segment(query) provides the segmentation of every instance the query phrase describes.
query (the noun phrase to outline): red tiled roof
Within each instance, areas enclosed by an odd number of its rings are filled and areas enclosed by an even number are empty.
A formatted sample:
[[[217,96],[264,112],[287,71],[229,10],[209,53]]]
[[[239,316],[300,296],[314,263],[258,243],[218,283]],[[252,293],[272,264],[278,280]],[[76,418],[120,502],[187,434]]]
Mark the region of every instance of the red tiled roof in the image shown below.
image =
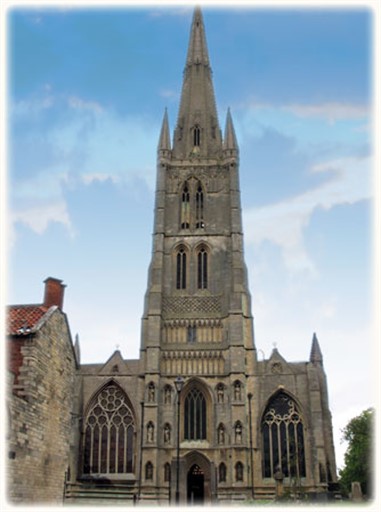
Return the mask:
[[[26,334],[36,326],[39,321],[48,310],[48,308],[42,305],[21,305],[17,306],[9,306],[8,310],[7,327],[7,334],[10,335]]]

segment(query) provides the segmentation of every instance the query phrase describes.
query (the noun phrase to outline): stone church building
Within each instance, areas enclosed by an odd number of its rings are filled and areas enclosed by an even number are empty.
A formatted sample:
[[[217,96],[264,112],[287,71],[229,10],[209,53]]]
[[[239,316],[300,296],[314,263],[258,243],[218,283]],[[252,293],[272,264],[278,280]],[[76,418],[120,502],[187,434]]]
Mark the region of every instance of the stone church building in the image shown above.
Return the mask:
[[[275,496],[276,491],[326,496],[336,481],[336,467],[326,379],[318,338],[313,334],[309,359],[303,362],[287,362],[275,348],[268,360],[258,360],[254,339],[253,319],[243,248],[239,176],[239,150],[230,111],[222,135],[218,119],[204,25],[200,8],[194,10],[177,121],[172,140],[165,112],[158,144],[153,246],[142,320],[140,359],[126,361],[118,350],[103,364],[80,364],[78,341],[73,345],[63,306],[64,285],[57,279],[47,278],[43,304],[9,306],[10,397],[8,403],[9,422],[8,493],[12,502],[63,501],[70,503],[162,503],[190,503],[225,504]]]

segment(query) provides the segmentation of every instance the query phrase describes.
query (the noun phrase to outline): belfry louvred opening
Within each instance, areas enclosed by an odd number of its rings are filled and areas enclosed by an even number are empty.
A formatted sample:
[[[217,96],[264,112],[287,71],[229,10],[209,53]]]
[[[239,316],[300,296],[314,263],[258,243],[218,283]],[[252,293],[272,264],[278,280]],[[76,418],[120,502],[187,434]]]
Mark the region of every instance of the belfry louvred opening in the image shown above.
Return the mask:
[[[118,349],[104,364],[79,365],[79,346],[75,348],[76,363],[73,368],[68,449],[66,476],[62,484],[67,504],[112,504],[122,501],[128,504],[227,504],[276,498],[280,490],[296,495],[327,496],[336,483],[336,468],[327,387],[322,355],[317,337],[313,336],[311,357],[305,362],[287,362],[275,348],[268,359],[258,359],[254,339],[254,328],[243,246],[239,175],[239,150],[231,111],[227,111],[224,137],[219,124],[203,18],[200,8],[195,8],[193,16],[178,114],[171,142],[168,114],[165,110],[157,151],[157,181],[152,252],[142,320],[140,360],[124,359]]]

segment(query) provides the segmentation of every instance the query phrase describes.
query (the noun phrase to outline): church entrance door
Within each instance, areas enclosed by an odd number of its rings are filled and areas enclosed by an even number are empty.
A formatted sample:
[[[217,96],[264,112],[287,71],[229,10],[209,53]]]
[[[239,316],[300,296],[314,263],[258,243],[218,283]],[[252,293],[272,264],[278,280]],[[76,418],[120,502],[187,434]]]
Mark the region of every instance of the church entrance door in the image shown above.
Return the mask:
[[[201,505],[204,501],[204,473],[196,463],[188,470],[187,481],[187,502],[190,504]]]

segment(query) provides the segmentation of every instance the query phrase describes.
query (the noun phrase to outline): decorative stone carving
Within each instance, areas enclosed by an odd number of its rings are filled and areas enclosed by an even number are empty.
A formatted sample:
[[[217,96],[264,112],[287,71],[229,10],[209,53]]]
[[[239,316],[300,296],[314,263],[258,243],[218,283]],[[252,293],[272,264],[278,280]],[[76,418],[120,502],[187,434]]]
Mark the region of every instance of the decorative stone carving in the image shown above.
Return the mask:
[[[199,297],[195,296],[181,297],[163,297],[163,313],[166,318],[186,317],[191,318],[200,317],[211,317],[221,315],[222,311],[221,296],[213,296]]]

